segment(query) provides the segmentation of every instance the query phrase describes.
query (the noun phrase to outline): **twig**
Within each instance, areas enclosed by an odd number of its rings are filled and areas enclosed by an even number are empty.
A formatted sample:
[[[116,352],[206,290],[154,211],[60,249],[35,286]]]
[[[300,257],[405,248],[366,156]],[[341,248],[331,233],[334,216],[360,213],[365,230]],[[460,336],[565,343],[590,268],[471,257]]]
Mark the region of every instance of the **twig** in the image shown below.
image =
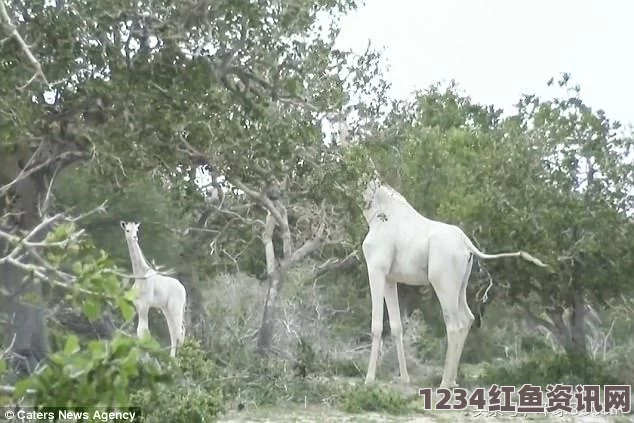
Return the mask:
[[[85,155],[77,151],[67,151],[50,158],[43,162],[37,165],[26,170],[28,166],[25,166],[15,179],[14,179],[9,183],[1,187],[0,188],[0,197],[7,193],[11,187],[27,177],[45,168],[58,160],[62,160],[69,157],[82,157]],[[30,161],[35,156],[35,152],[29,160]]]
[[[10,343],[10,344],[4,351],[0,357],[1,358],[7,357],[10,353],[15,343],[16,338],[17,334],[14,334]]]
[[[23,246],[29,247],[30,239],[34,236],[41,230],[62,216],[63,214],[59,213],[53,216],[43,219],[37,226],[30,231],[25,238],[21,239],[19,237],[0,230],[0,238],[3,238],[12,243],[16,243],[17,244],[12,251],[8,255],[3,258],[0,258],[0,263],[14,259],[20,251]]]
[[[27,83],[18,89],[23,90],[31,84],[38,77],[42,79],[48,89],[52,88],[43,72],[41,64],[35,57],[27,44],[23,38],[19,33],[16,26],[12,22],[7,11],[4,0],[0,2],[0,16],[4,21],[3,23],[8,33],[10,38],[12,37],[17,40],[22,50],[31,64],[35,69],[34,75],[29,79]]]
[[[77,290],[82,293],[106,298],[110,298],[109,295],[92,291],[84,288],[73,286],[77,281],[77,277],[73,276],[54,267],[36,251],[36,248],[65,247],[70,241],[75,240],[84,233],[84,230],[77,231],[69,235],[65,240],[54,242],[41,242],[31,241],[29,240],[49,225],[54,222],[62,219],[69,222],[76,222],[96,212],[104,212],[107,201],[105,201],[95,208],[74,218],[66,217],[61,213],[45,218],[26,235],[22,238],[0,230],[0,238],[4,238],[11,243],[17,244],[10,253],[0,259],[0,263],[8,263],[44,281],[48,281],[51,285],[71,290]],[[22,261],[27,255],[28,253],[37,260],[40,264],[27,264]],[[55,274],[55,278],[49,277]]]
[[[14,386],[6,385],[0,385],[0,394],[7,395],[12,395],[14,394],[16,389]],[[34,395],[38,392],[35,390],[30,388],[26,390],[25,394],[28,395]]]
[[[52,189],[54,183],[58,172],[60,168],[59,164],[51,175],[46,194],[41,206],[38,198],[38,216],[43,217],[49,206],[51,197]]]

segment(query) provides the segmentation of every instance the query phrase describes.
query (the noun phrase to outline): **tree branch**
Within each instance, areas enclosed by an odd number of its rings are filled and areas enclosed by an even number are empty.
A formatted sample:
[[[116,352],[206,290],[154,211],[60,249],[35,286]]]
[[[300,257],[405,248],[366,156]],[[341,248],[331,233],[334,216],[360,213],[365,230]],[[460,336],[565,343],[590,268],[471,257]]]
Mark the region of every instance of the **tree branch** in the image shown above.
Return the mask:
[[[15,391],[15,387],[8,385],[0,385],[0,394],[5,395],[13,395]],[[27,389],[26,392],[27,395],[33,395],[37,393],[37,391],[33,389]]]
[[[323,245],[323,241],[318,238],[314,238],[305,242],[302,246],[292,253],[290,257],[284,259],[281,263],[281,270],[284,271],[293,266],[307,256],[317,250]]]
[[[22,180],[39,171],[58,161],[67,159],[72,158],[80,158],[84,157],[84,153],[76,151],[68,151],[60,154],[56,156],[52,157],[41,163],[26,170],[29,164],[35,155],[35,152],[31,157],[31,158],[25,167],[21,170],[20,174],[9,183],[1,187],[0,188],[0,197],[6,194],[12,186],[16,184]]]
[[[284,218],[282,214],[275,205],[272,200],[265,195],[248,187],[244,184],[238,180],[234,180],[230,183],[242,191],[263,207],[269,212],[270,212],[275,219],[277,224],[281,227],[283,232],[288,226],[288,222],[284,220]]]
[[[8,38],[0,41],[0,44],[4,44],[8,39],[13,38],[17,41],[21,49],[26,55],[28,60],[35,69],[35,72],[25,85],[19,87],[20,91],[26,88],[34,81],[39,78],[43,81],[47,89],[52,89],[46,77],[43,72],[41,64],[35,57],[28,45],[18,31],[16,26],[13,23],[9,15],[5,5],[5,0],[0,1],[0,16],[1,20],[0,22],[8,34]]]
[[[310,278],[314,279],[330,271],[338,269],[347,268],[361,262],[358,255],[359,251],[355,250],[344,258],[331,258],[322,263],[315,268],[312,273]]]
[[[288,222],[288,214],[286,209],[282,203],[278,199],[274,204],[280,212],[280,216],[283,223],[281,226],[281,233],[283,249],[283,256],[285,260],[290,257],[293,252],[293,244],[292,237],[290,229]]]
[[[557,336],[557,331],[553,323],[543,318],[536,315],[529,309],[527,305],[522,304],[522,308],[526,316],[530,320],[537,326],[542,326],[554,335]]]
[[[288,223],[285,219],[272,200],[262,193],[248,187],[238,180],[232,180],[231,184],[243,192],[249,197],[272,214],[280,228],[284,231],[285,226],[288,227]],[[185,138],[181,136],[181,141],[185,148],[180,150],[192,159],[200,161],[205,163],[209,163],[207,156],[191,145]]]
[[[276,266],[276,261],[273,243],[273,239],[272,241],[274,230],[276,225],[271,213],[268,213],[266,219],[265,227],[262,236],[265,249],[265,257],[267,268],[267,273],[269,277],[275,272]]]
[[[74,286],[77,281],[76,277],[60,270],[56,268],[47,261],[37,252],[36,248],[64,247],[69,243],[75,240],[83,234],[83,230],[74,232],[65,239],[57,242],[33,242],[29,240],[53,223],[57,221],[62,220],[73,223],[78,221],[94,213],[101,212],[105,212],[105,206],[108,201],[105,201],[95,208],[74,218],[66,217],[61,213],[45,218],[28,233],[23,237],[18,237],[0,229],[0,237],[6,240],[11,244],[16,244],[12,250],[6,255],[0,259],[0,263],[8,263],[34,276],[55,286],[70,290],[76,290],[85,294],[103,297],[107,297],[107,295],[92,291],[87,289]],[[32,255],[40,264],[27,264],[21,261],[26,255]]]

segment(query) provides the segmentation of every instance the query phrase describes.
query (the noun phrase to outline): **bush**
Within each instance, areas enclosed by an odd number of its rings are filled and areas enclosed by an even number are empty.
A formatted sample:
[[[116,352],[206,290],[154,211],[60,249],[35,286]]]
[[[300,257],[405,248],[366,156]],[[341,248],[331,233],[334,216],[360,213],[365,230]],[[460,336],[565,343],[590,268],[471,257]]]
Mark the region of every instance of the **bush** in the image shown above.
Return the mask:
[[[207,390],[199,386],[167,386],[163,385],[152,390],[142,390],[133,396],[135,402],[143,411],[142,422],[153,423],[171,422],[176,423],[193,423],[213,421],[219,415],[225,411],[222,391],[218,388]]]
[[[494,384],[519,386],[526,383],[542,386],[559,383],[572,385],[581,384],[615,384],[626,383],[622,379],[619,372],[606,361],[595,360],[587,357],[571,355],[560,353],[552,353],[550,354],[539,354],[516,364],[487,366],[481,376],[479,382],[487,385]]]
[[[411,411],[410,400],[399,393],[389,388],[377,386],[367,386],[352,386],[343,393],[339,401],[341,409],[349,413],[376,412],[386,413],[396,415],[405,414]]]
[[[177,353],[177,366],[174,366],[172,377],[175,383],[168,386],[164,385],[153,386],[140,390],[133,395],[131,399],[132,404],[141,408],[144,413],[143,421],[150,423],[167,421],[178,423],[208,421],[225,412],[225,398],[220,385],[219,373],[215,364],[204,352],[197,341],[187,340]]]
[[[170,376],[158,359],[167,358],[156,342],[149,338],[141,340],[120,335],[115,336],[112,341],[91,341],[82,349],[76,336],[70,334],[63,349],[51,355],[49,361],[42,371],[23,379],[16,383],[15,399],[21,398],[27,390],[32,389],[36,392],[32,398],[35,407],[53,404],[62,407],[82,407],[91,406],[124,407],[132,405],[129,400],[130,393],[144,386],[153,386],[158,383],[170,380]]]

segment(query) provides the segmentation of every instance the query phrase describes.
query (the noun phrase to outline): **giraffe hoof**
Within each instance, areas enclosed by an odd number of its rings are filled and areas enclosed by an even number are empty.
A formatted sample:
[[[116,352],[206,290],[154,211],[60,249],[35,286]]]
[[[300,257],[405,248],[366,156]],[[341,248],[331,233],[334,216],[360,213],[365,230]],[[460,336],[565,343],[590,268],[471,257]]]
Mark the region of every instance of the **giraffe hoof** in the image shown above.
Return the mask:
[[[452,384],[444,385],[440,385],[440,388],[447,389],[451,389],[458,388],[461,386],[456,383],[450,383]]]
[[[451,389],[458,388],[459,386],[457,383],[453,382],[454,383],[448,384],[441,383],[440,388],[443,389]]]

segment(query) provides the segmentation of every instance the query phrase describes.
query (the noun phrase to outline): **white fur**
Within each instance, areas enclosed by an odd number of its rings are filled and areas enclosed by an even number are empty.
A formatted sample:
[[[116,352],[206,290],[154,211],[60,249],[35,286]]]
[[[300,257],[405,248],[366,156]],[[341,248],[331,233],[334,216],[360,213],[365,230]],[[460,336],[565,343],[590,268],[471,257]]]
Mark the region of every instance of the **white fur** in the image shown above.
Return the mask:
[[[383,300],[386,304],[392,335],[396,344],[401,380],[407,384],[409,380],[405,359],[402,336],[402,327],[397,292],[397,282],[413,285],[426,285],[431,283],[440,303],[446,327],[448,341],[441,387],[448,388],[457,386],[455,381],[466,337],[474,320],[474,316],[467,305],[466,290],[472,263],[472,253],[482,259],[506,257],[521,257],[539,266],[546,267],[543,263],[525,252],[505,253],[492,255],[484,254],[478,250],[459,227],[426,218],[414,209],[401,194],[375,178],[368,183],[363,194],[364,208],[363,213],[369,228],[362,247],[367,266],[372,300],[372,344],[366,379],[366,383],[373,381],[375,377],[383,319]]]
[[[181,282],[174,278],[160,274],[149,265],[140,248],[138,241],[138,233],[139,223],[121,221],[120,225],[124,232],[130,255],[135,281],[133,289],[137,290],[137,296],[134,301],[138,316],[137,337],[142,337],[145,331],[149,331],[148,322],[148,313],[150,308],[159,308],[166,319],[170,335],[170,356],[175,357],[176,349],[183,344],[185,336],[185,323],[184,319],[186,303],[186,291]]]

